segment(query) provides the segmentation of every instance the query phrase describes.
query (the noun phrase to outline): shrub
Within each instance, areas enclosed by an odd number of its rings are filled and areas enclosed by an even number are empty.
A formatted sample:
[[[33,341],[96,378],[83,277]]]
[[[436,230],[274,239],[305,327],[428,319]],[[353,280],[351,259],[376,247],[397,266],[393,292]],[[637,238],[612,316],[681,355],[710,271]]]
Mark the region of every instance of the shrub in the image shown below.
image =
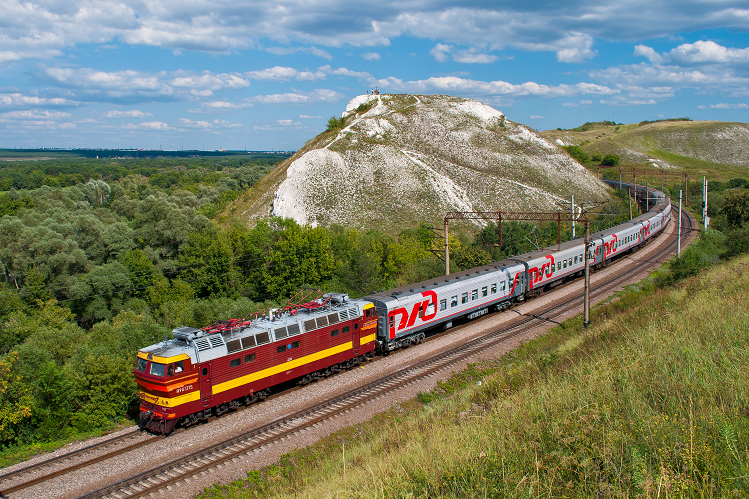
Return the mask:
[[[591,161],[597,162],[600,163],[603,159],[603,157],[601,153],[599,152],[594,152],[591,157]]]
[[[616,166],[618,165],[620,161],[620,157],[618,155],[614,154],[607,154],[603,159],[601,162],[602,167],[603,166]]]
[[[341,129],[345,127],[346,119],[345,117],[338,118],[332,115],[327,122],[327,131],[331,131]]]
[[[577,161],[582,164],[586,163],[588,160],[588,156],[579,146],[575,145],[565,146],[564,149]]]

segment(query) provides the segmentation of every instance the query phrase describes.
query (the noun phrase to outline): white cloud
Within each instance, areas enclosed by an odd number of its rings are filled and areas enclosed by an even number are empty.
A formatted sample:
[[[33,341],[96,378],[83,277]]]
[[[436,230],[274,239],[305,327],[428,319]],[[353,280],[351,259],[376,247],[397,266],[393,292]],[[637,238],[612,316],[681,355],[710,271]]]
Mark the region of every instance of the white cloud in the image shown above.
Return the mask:
[[[365,60],[368,61],[376,60],[380,60],[381,58],[380,54],[376,52],[367,52],[359,55]]]
[[[302,123],[300,122],[289,119],[281,119],[276,121],[278,124],[283,126],[302,125]]]
[[[0,116],[10,119],[58,119],[68,117],[71,115],[65,112],[51,111],[25,110],[23,111],[16,111],[1,113]]]
[[[376,80],[380,87],[395,90],[417,93],[441,92],[450,94],[484,96],[490,96],[499,95],[521,97],[539,97],[543,98],[582,95],[612,95],[619,94],[621,90],[591,83],[583,82],[576,84],[544,85],[533,82],[528,82],[520,84],[512,84],[501,80],[488,82],[461,78],[454,76],[445,77],[434,77],[424,80],[409,81],[405,82],[395,78]]]
[[[0,105],[3,106],[13,107],[44,106],[64,106],[77,105],[78,102],[63,98],[47,98],[30,95],[25,95],[21,93],[0,93]]]
[[[438,44],[430,50],[430,54],[436,61],[442,63],[448,61],[451,50],[451,46],[444,44]]]
[[[562,106],[567,107],[585,107],[589,106],[593,104],[592,100],[587,99],[585,100],[581,100],[578,102],[566,102],[562,104]]]
[[[144,122],[137,124],[129,123],[122,126],[123,129],[138,130],[153,130],[164,131],[171,130],[171,127],[167,124],[163,122],[157,121],[151,122]]]
[[[274,66],[276,67],[255,71],[247,72],[243,73],[245,77],[257,80],[276,81],[280,81],[289,80],[295,77],[299,72],[295,69],[288,67]]]
[[[430,55],[439,63],[445,62],[451,58],[453,61],[461,63],[491,63],[500,58],[498,56],[484,53],[482,48],[474,47],[468,49],[456,50],[452,46],[445,44],[439,43],[430,50]]]
[[[367,72],[361,72],[350,70],[346,68],[342,67],[335,69],[328,65],[318,67],[318,71],[323,73],[344,76],[348,76],[361,79],[365,79],[372,78],[371,74]]]
[[[297,47],[293,48],[285,47],[275,47],[265,48],[264,50],[271,53],[278,55],[288,55],[302,52],[303,53],[310,53],[318,57],[324,58],[329,60],[333,60],[333,56],[329,53],[323,50],[313,46],[314,47]]]
[[[323,117],[321,116],[315,116],[302,114],[298,116],[301,119],[320,119]]]
[[[7,0],[3,5],[3,19],[13,20],[3,24],[1,60],[56,57],[63,48],[92,43],[107,45],[113,42],[157,46],[179,53],[188,50],[222,53],[255,48],[278,54],[305,52],[331,60],[331,55],[317,45],[336,47],[346,44],[359,47],[387,46],[393,38],[406,35],[455,45],[478,46],[493,44],[525,50],[552,50],[562,62],[579,62],[595,55],[590,40],[597,38],[618,41],[653,39],[671,35],[727,27],[744,32],[749,26],[749,10],[740,0],[727,0],[719,3],[700,0],[689,3],[688,8],[677,2],[658,2],[601,0],[593,5],[588,2],[546,3],[537,6],[519,2],[443,2],[383,0],[374,5],[335,1],[299,2],[295,0],[241,0],[222,2],[208,0],[144,2],[135,0],[73,0],[66,3],[53,0]],[[282,45],[265,48],[260,41]]]
[[[59,123],[59,128],[65,130],[69,130],[76,129],[77,127],[77,125],[73,123],[61,123],[60,125]]]
[[[185,118],[181,118],[183,119],[178,120],[178,124],[181,126],[201,129],[212,128],[213,124],[207,121],[195,121]]]
[[[697,106],[700,109],[748,109],[749,107],[746,103],[721,103],[708,106],[703,105]]]
[[[292,92],[280,94],[263,95],[259,95],[252,97],[252,101],[267,104],[295,104],[321,102],[337,102],[342,99],[344,95],[332,90],[326,89],[317,89],[311,92]]]
[[[213,91],[227,88],[230,89],[240,89],[249,86],[250,82],[240,77],[239,75],[222,73],[220,74],[215,74],[205,71],[200,74],[190,74],[172,79],[169,84],[176,87],[185,87],[193,89],[208,89]]]
[[[107,112],[104,116],[108,118],[142,118],[154,116],[150,113],[145,113],[139,110],[121,111],[114,110]]]
[[[543,116],[539,115],[530,115],[529,118],[532,119],[547,119]]]
[[[227,90],[240,90],[249,86],[250,82],[238,74],[202,72],[198,73],[182,70],[170,72],[165,71],[150,73],[132,70],[125,70],[109,72],[86,68],[78,68],[46,67],[38,76],[57,86],[64,87],[76,94],[80,101],[109,101],[117,103],[185,100],[212,96],[214,91]]]

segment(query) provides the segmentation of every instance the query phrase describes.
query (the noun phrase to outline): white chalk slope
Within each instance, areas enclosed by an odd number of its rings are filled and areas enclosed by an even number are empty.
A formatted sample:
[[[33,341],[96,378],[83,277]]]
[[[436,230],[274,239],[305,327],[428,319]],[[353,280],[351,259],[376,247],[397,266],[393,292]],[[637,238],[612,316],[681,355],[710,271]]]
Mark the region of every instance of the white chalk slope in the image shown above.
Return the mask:
[[[346,127],[336,135],[317,140],[295,156],[275,193],[270,215],[295,218],[299,223],[327,225],[337,223],[361,229],[398,230],[421,222],[438,223],[446,211],[557,210],[556,203],[574,194],[576,200],[603,199],[607,194],[598,180],[559,148],[526,127],[503,118],[502,112],[472,100],[446,96],[364,95],[351,100],[343,114],[347,119]]]

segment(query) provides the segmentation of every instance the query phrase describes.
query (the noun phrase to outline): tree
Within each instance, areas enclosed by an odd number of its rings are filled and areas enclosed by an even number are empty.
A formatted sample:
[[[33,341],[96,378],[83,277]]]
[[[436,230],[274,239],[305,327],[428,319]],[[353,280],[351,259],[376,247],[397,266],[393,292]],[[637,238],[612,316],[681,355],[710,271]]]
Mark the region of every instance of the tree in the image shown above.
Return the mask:
[[[749,191],[742,189],[733,192],[725,198],[725,203],[723,207],[720,211],[720,214],[724,215],[728,225],[734,227],[739,227],[745,222],[749,221]]]
[[[266,259],[262,274],[262,281],[267,293],[271,297],[288,297],[293,295],[301,286],[308,285],[314,286],[330,278],[335,267],[335,264],[331,250],[331,237],[327,229],[299,225],[292,219],[284,219],[281,223],[280,237]]]
[[[601,166],[606,166],[613,167],[618,165],[620,161],[620,157],[618,155],[614,154],[607,154],[603,159],[601,162]]]
[[[16,353],[12,353],[0,360],[0,442],[5,444],[13,442],[16,438],[18,426],[32,416],[33,398],[30,389],[21,379],[16,372],[18,357]]]

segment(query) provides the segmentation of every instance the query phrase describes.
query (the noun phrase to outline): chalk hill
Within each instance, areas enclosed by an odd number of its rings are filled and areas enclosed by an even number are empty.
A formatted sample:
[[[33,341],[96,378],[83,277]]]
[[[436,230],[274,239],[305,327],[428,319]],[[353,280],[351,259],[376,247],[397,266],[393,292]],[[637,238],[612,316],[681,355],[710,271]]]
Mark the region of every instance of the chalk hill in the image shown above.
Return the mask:
[[[472,100],[439,95],[362,95],[350,101],[343,113],[346,127],[318,135],[276,169],[231,208],[231,214],[249,222],[272,215],[293,218],[301,223],[327,225],[338,223],[364,230],[375,228],[387,232],[397,232],[420,222],[439,223],[446,211],[557,210],[556,203],[574,193],[576,200],[602,199],[607,195],[605,186],[555,144],[529,128],[509,120],[499,110]]]

